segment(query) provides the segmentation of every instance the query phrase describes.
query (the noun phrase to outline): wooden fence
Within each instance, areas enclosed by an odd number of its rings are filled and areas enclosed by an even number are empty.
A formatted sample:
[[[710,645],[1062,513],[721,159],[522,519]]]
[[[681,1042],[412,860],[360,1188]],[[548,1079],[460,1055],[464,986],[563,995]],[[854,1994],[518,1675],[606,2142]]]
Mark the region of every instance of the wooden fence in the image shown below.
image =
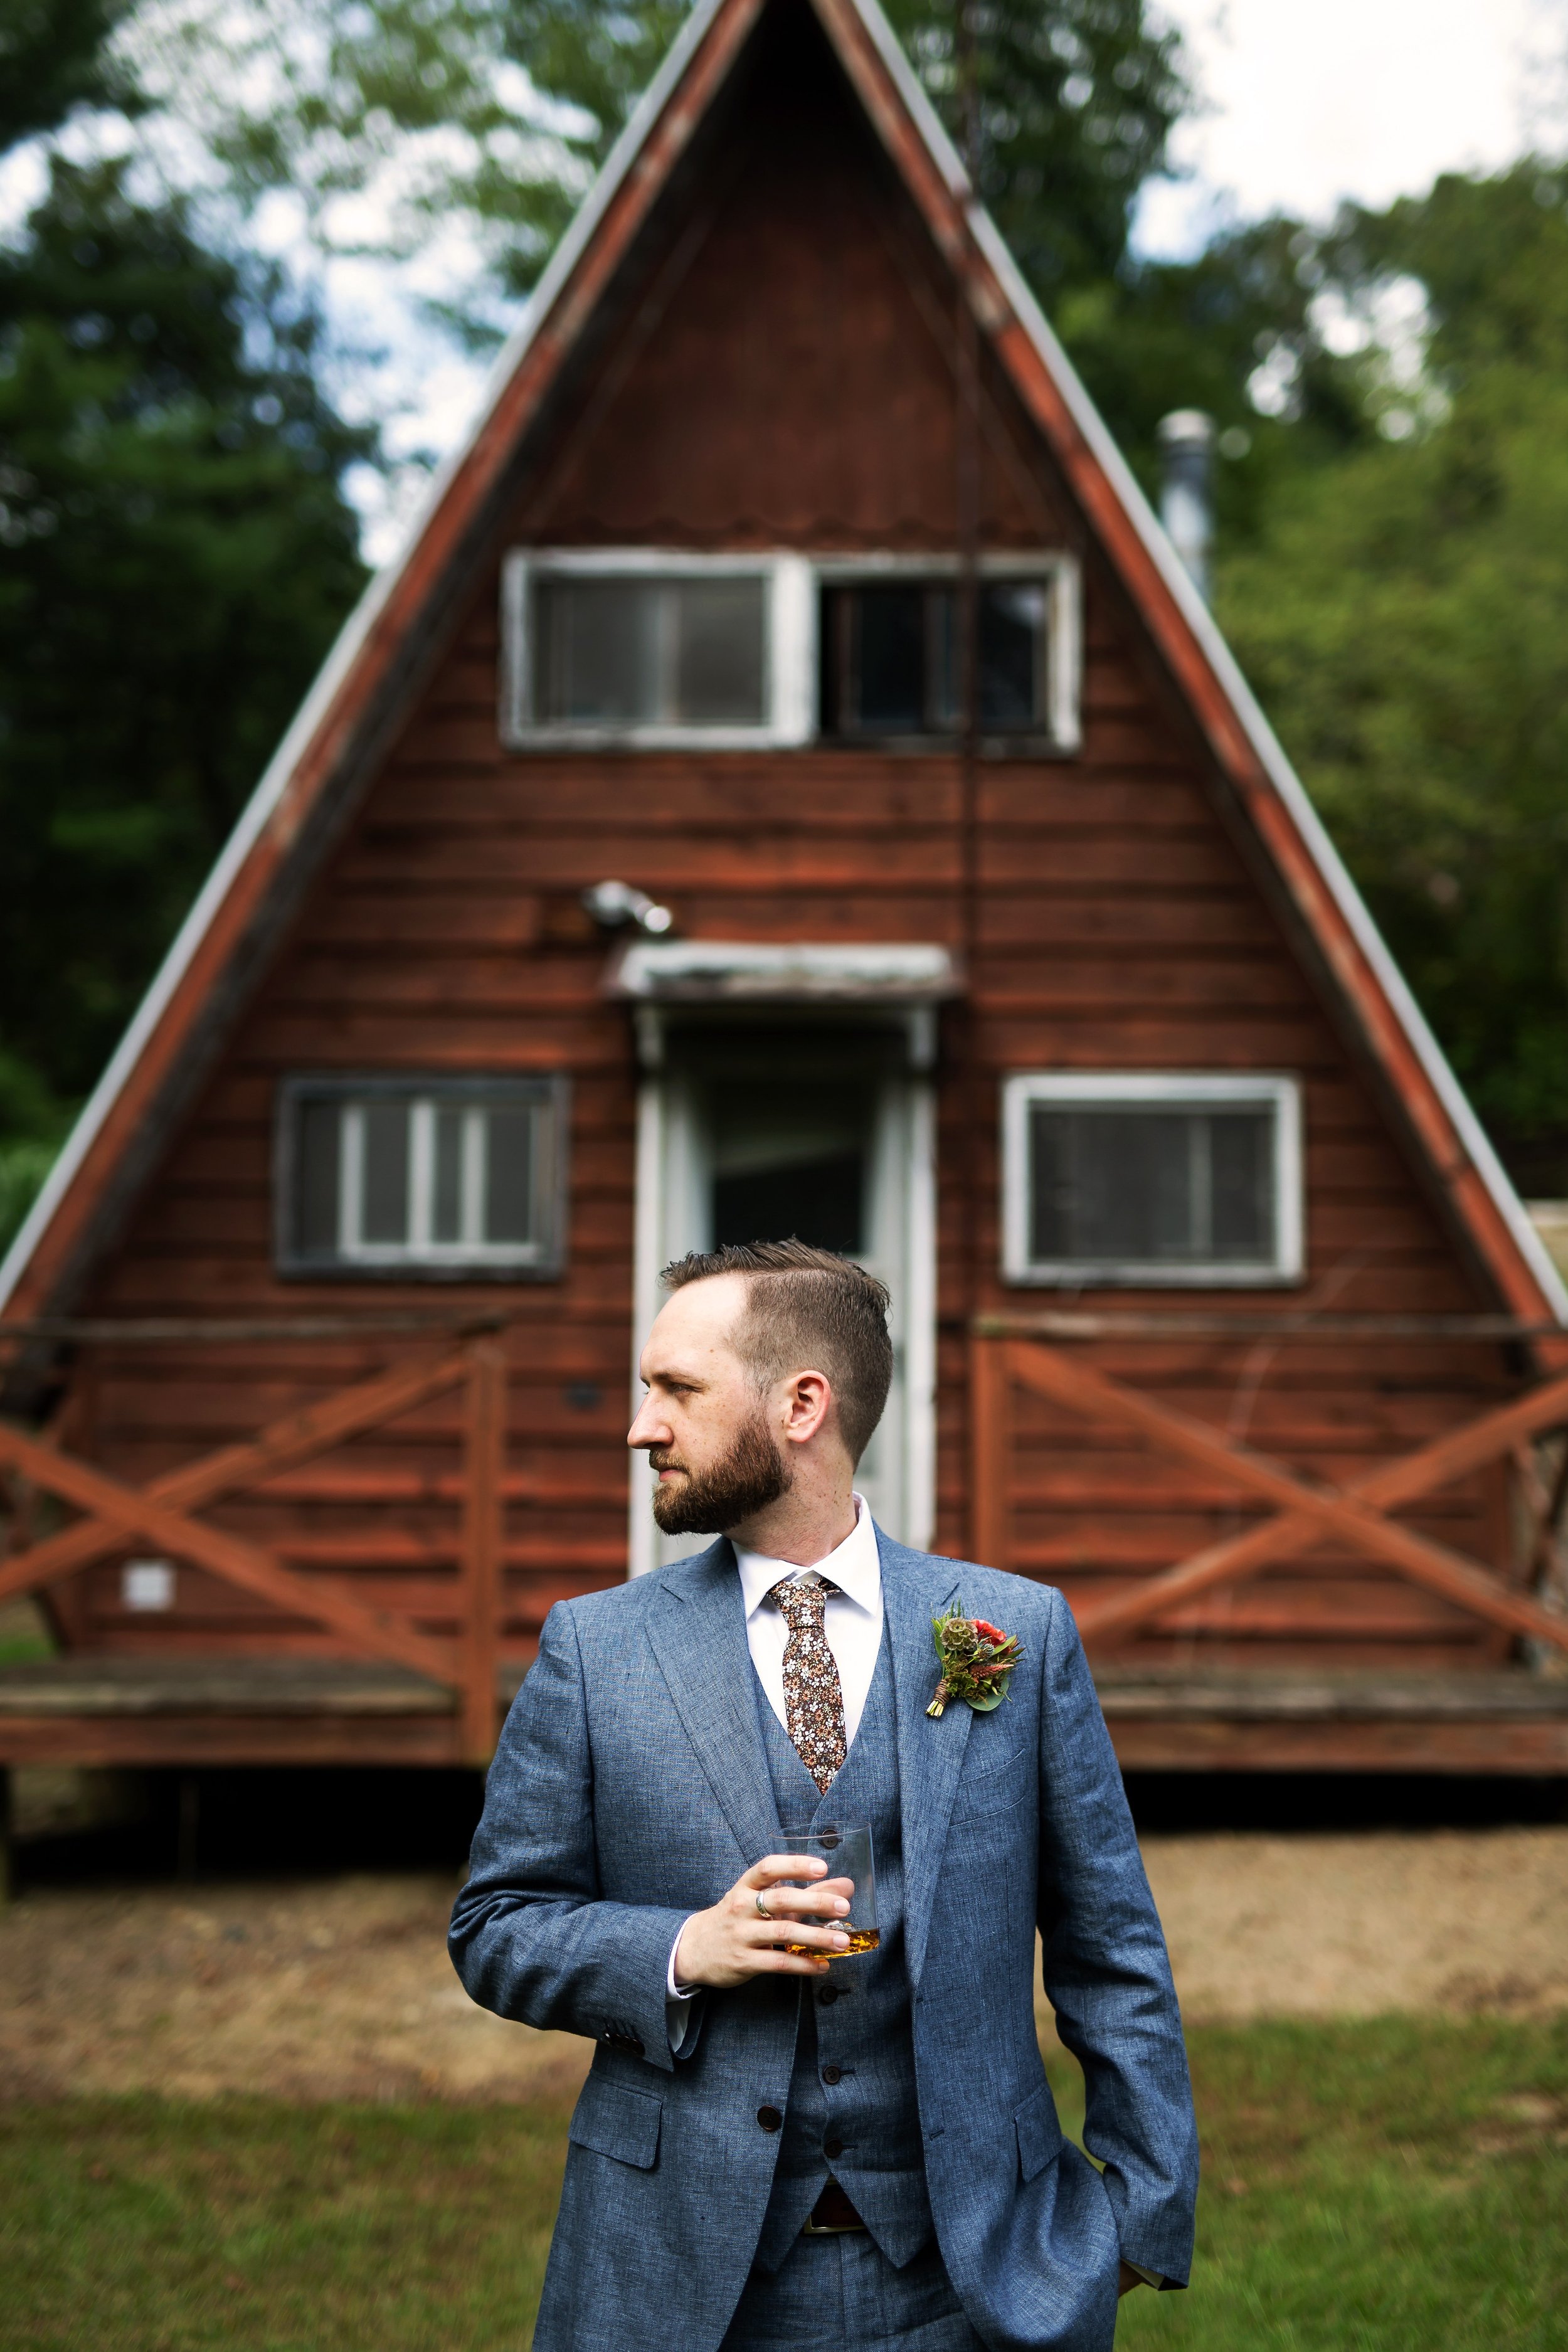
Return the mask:
[[[31,1592],[136,1543],[146,1543],[328,1633],[351,1657],[395,1663],[455,1693],[460,1714],[462,1753],[474,1763],[489,1762],[497,1733],[505,1495],[506,1360],[499,1335],[490,1330],[421,1353],[417,1360],[284,1415],[251,1437],[133,1486],[15,1425],[0,1422],[0,1468],[81,1514],[64,1528],[25,1541],[0,1561],[0,1603]],[[249,1493],[351,1438],[382,1427],[429,1399],[454,1389],[464,1391],[456,1638],[437,1638],[389,1611],[372,1608],[329,1577],[301,1574],[270,1549],[199,1516],[205,1507]]]
[[[1020,1333],[1016,1321],[991,1317],[978,1319],[971,1338],[971,1521],[976,1557],[1006,1567],[1012,1555],[1015,1396],[1022,1389],[1085,1421],[1134,1434],[1147,1447],[1214,1475],[1243,1497],[1271,1506],[1273,1514],[1110,1596],[1089,1599],[1075,1611],[1086,1646],[1105,1649],[1186,1604],[1329,1542],[1392,1570],[1504,1631],[1568,1652],[1568,1589],[1560,1531],[1568,1489],[1568,1444],[1545,1471],[1531,1451],[1532,1442],[1568,1424],[1568,1375],[1559,1375],[1404,1456],[1338,1486],[1308,1475],[1044,1341]],[[1390,1514],[1500,1459],[1512,1464],[1526,1518],[1521,1582],[1510,1583],[1489,1568],[1394,1519]],[[1203,1318],[1049,1318],[1082,1337],[1195,1335]],[[1279,1337],[1318,1335],[1319,1319],[1281,1323]]]

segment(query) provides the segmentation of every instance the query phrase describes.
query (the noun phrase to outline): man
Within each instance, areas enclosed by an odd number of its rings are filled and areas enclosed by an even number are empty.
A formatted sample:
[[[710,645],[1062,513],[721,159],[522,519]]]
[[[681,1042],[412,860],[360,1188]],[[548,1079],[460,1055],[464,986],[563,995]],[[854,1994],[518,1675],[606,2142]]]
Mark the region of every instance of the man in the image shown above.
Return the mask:
[[[1176,2000],[1113,1755],[1068,1607],[1048,1587],[906,1549],[875,1528],[851,1482],[891,1381],[886,1290],[847,1260],[793,1241],[723,1249],[677,1263],[640,1363],[647,1395],[628,1436],[659,1475],[655,1514],[666,1532],[717,1535],[700,1555],[630,1584],[556,1605],[501,1738],[450,1942],[472,1998],[504,2016],[593,2036],[600,2044],[571,2125],[567,2169],[534,2343],[537,2352],[624,2352],[658,2340],[697,2352],[897,2345],[916,2352],[1104,2352],[1128,2286],[1185,2283],[1196,2179],[1195,2137]],[[980,1713],[957,1696],[929,1715],[940,1671],[931,1622],[961,1607],[1022,1644],[1005,1703]],[[784,1832],[835,1822],[872,1828],[879,1947],[843,1958],[849,1883],[777,1851]],[[1061,2136],[1036,2040],[1032,1984],[1036,1926],[1061,2038],[1084,2064],[1090,2164]]]

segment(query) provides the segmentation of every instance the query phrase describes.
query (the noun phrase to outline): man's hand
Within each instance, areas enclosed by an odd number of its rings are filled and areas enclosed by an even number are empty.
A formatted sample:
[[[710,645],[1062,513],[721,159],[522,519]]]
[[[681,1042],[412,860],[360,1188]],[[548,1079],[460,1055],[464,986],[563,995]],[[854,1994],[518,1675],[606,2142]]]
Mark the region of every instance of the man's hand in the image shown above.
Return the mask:
[[[1120,2263],[1119,2275],[1119,2299],[1131,2289],[1147,2283],[1139,2273],[1124,2261]]]
[[[689,1918],[677,1946],[674,1967],[677,1983],[726,1989],[767,1973],[820,1975],[835,1955],[847,1948],[848,1937],[835,1927],[809,1923],[846,1917],[854,1885],[848,1878],[826,1879],[826,1864],[818,1857],[773,1855],[755,1863],[716,1905]],[[821,1958],[793,1954],[783,1949],[780,1923],[788,1922],[790,1940],[817,1948]],[[781,1885],[781,1881],[823,1878],[824,1884],[809,1888]],[[757,1908],[759,1895],[772,1917],[764,1918]]]

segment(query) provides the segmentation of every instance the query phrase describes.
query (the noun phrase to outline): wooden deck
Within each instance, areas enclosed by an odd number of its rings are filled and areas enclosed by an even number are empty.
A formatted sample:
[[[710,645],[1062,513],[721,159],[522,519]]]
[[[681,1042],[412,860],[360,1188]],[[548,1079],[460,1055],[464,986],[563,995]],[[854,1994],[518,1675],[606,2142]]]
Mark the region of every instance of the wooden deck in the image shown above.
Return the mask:
[[[1568,1774],[1568,1678],[1505,1670],[1438,1675],[1103,1674],[1098,1678],[1101,1701],[1122,1769],[1205,1771],[1327,1771],[1541,1775]]]
[[[391,1664],[272,1656],[125,1658],[72,1656],[0,1668],[0,1766],[45,1763],[84,1765],[453,1765],[474,1760],[464,1746],[461,1696],[456,1689]],[[498,1672],[496,1699],[504,1707],[521,1681],[521,1669]]]
[[[461,1764],[466,1759],[458,1693],[394,1664],[271,1657],[129,1659],[68,1657],[0,1669],[0,1765]],[[1416,1675],[1102,1673],[1100,1696],[1123,1768],[1222,1771],[1331,1770],[1568,1774],[1568,1679],[1507,1671]],[[497,1703],[510,1704],[521,1670],[503,1665],[497,1673]]]

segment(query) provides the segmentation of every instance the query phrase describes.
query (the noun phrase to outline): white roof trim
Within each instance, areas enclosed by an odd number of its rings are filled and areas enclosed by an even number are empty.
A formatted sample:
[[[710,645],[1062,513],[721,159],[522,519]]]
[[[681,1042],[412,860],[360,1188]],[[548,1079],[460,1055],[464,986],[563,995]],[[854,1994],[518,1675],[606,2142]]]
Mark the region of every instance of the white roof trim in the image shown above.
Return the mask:
[[[964,205],[971,230],[1140,535],[1226,695],[1273,787],[1285,803],[1334,900],[1377,977],[1479,1176],[1558,1318],[1568,1323],[1568,1289],[1543,1244],[1299,777],[1257,700],[1217,625],[1113,439],[988,213],[973,197],[966,172],[877,0],[851,0],[945,182]]]
[[[943,181],[963,203],[973,233],[1226,693],[1268,777],[1290,813],[1326,884],[1400,1022],[1517,1247],[1560,1320],[1568,1323],[1568,1292],[1252,691],[986,211],[974,200],[964,168],[876,0],[850,0]],[[403,551],[371,582],[254,793],[0,1267],[0,1310],[11,1294],[205,935],[237,870],[280,799],[308,743],[511,375],[521,362],[724,0],[700,0],[637,106],[531,297],[526,315],[496,359],[480,412],[468,440],[436,474]]]
[[[300,761],[499,400],[523,359],[723,0],[700,0],[635,110],[546,268],[522,317],[489,371],[479,413],[467,438],[438,467],[420,503],[402,550],[374,576],[347,618],[299,710],[280,741],[96,1087],[87,1099],[36,1201],[0,1264],[0,1312],[5,1307],[184,978],[247,857],[283,798]]]
[[[809,1001],[927,1003],[952,995],[957,984],[949,950],[936,944],[837,944],[694,940],[630,943],[613,965],[606,982],[613,994],[643,1001]]]

